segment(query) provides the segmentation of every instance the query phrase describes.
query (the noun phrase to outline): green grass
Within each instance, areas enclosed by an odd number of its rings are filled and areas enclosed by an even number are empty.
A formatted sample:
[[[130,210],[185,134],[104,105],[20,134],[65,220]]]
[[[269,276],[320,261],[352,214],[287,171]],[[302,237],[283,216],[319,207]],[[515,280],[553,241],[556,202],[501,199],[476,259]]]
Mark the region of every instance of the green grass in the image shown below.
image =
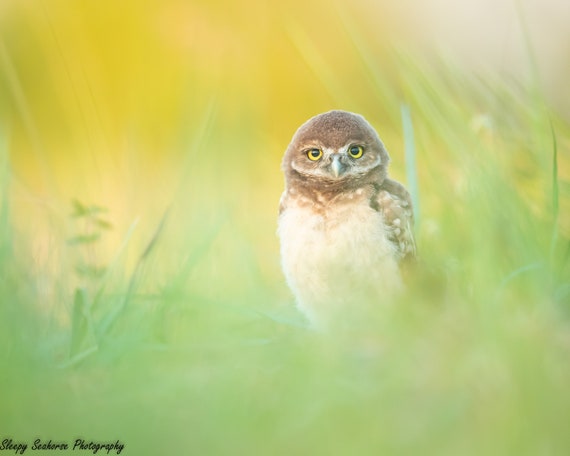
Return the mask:
[[[72,441],[79,437],[103,441],[120,439],[127,445],[124,454],[306,454],[561,455],[570,453],[570,319],[570,220],[567,212],[570,187],[558,174],[569,169],[570,124],[546,109],[536,109],[534,92],[485,77],[469,76],[442,61],[434,72],[404,55],[394,59],[398,83],[383,80],[372,53],[353,35],[354,51],[370,81],[375,97],[360,101],[358,91],[350,92],[350,82],[324,66],[313,68],[350,108],[373,118],[381,110],[396,177],[405,176],[402,138],[415,141],[408,145],[409,180],[421,201],[417,234],[421,263],[403,300],[349,334],[318,334],[308,330],[281,278],[275,229],[280,180],[268,182],[265,173],[278,179],[279,155],[287,144],[272,145],[249,130],[238,133],[223,122],[223,101],[210,104],[191,138],[181,139],[180,153],[187,153],[174,193],[154,210],[121,224],[103,202],[59,201],[53,211],[60,215],[48,250],[49,266],[38,264],[26,233],[18,231],[11,215],[20,200],[11,194],[19,185],[10,167],[10,144],[4,135],[0,144],[2,206],[0,212],[0,439]],[[103,254],[108,236],[118,237],[110,255]],[[310,53],[301,32],[295,44]]]

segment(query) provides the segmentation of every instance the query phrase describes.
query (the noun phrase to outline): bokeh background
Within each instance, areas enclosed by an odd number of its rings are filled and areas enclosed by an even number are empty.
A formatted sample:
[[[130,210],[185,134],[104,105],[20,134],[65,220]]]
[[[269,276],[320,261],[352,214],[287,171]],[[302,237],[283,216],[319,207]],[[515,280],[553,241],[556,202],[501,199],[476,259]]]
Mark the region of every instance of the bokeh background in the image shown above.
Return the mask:
[[[407,454],[564,454],[570,449],[565,428],[570,416],[568,337],[570,206],[570,28],[570,4],[565,0],[390,1],[142,0],[1,0],[0,5],[0,127],[2,304],[0,431],[15,439],[72,439],[78,437],[127,440],[128,454]],[[339,108],[362,113],[377,129],[392,155],[391,174],[416,189],[417,235],[424,267],[401,306],[381,318],[371,333],[326,337],[311,333],[298,313],[280,272],[276,223],[278,200],[283,187],[279,160],[296,128],[313,114]]]
[[[248,243],[262,244],[275,255],[276,238],[266,236],[281,189],[280,157],[295,129],[309,116],[335,107],[361,112],[379,129],[393,156],[393,172],[398,179],[404,176],[401,104],[413,103],[413,86],[422,74],[441,98],[459,108],[472,104],[462,116],[479,127],[497,128],[483,100],[492,90],[470,96],[476,100],[461,100],[469,94],[446,89],[442,68],[448,65],[460,84],[485,75],[487,84],[532,87],[563,119],[570,117],[570,96],[566,87],[570,64],[569,7],[565,1],[454,2],[443,0],[423,2],[304,2],[276,5],[261,1],[241,2],[158,1],[109,3],[58,1],[3,1],[0,15],[2,69],[0,81],[2,132],[14,177],[12,187],[14,221],[32,247],[37,262],[49,263],[56,254],[50,243],[60,235],[71,236],[68,213],[72,199],[109,208],[114,228],[98,248],[107,262],[134,221],[143,216],[131,246],[151,235],[161,214],[173,204],[191,218],[215,218],[226,210],[250,214]],[[448,119],[443,131],[419,144],[421,152],[436,158],[454,119]],[[418,124],[432,122],[434,115],[425,104],[413,112]],[[528,99],[525,109],[542,110]],[[508,115],[517,116],[517,106],[506,109]],[[524,181],[525,192],[533,185]],[[176,220],[182,231],[189,228]]]

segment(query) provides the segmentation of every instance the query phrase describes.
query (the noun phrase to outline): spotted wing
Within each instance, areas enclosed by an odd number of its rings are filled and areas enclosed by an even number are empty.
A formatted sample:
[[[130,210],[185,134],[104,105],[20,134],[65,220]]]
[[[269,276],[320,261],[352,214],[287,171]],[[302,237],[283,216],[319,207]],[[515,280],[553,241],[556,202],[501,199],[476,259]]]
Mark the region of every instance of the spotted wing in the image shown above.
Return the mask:
[[[411,198],[404,186],[396,181],[386,178],[376,193],[376,209],[383,214],[385,223],[388,228],[388,232],[389,240],[394,244],[399,260],[413,260],[416,256],[416,246],[413,231],[414,218]]]

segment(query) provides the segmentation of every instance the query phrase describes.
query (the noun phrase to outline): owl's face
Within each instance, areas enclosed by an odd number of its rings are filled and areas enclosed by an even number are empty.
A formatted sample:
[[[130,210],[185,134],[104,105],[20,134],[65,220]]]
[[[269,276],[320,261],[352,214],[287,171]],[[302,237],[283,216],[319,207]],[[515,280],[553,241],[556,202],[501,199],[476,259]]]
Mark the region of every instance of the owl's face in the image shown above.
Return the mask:
[[[331,111],[313,117],[301,126],[295,134],[285,154],[282,166],[288,181],[293,180],[300,183],[332,185],[355,184],[367,176],[374,176],[375,181],[385,178],[389,157],[387,151],[375,131],[362,116],[344,111]]]

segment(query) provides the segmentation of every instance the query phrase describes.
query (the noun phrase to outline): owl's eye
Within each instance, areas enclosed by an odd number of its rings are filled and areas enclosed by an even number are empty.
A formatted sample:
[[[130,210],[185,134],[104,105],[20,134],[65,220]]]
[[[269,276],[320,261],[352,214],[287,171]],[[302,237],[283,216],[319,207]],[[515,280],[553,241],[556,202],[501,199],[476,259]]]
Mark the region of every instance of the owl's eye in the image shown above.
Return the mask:
[[[313,161],[317,161],[318,160],[322,157],[323,153],[322,150],[318,149],[314,148],[316,149],[310,149],[307,153],[308,158]]]
[[[356,145],[355,146],[351,146],[348,151],[350,156],[353,158],[357,159],[361,157],[362,157],[364,150],[362,146]]]

